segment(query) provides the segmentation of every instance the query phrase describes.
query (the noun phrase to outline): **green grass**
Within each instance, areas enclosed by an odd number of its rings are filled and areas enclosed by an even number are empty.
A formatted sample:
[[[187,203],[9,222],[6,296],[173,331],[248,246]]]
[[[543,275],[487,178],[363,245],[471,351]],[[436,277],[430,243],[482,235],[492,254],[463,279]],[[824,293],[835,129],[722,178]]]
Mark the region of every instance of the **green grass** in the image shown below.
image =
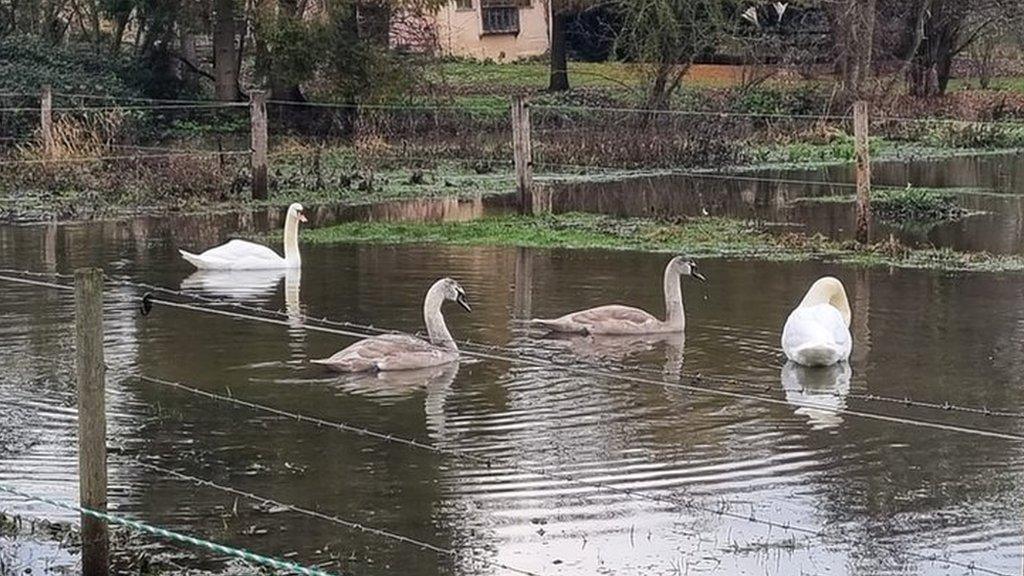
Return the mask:
[[[881,221],[897,224],[934,224],[942,222],[959,220],[969,213],[960,204],[957,193],[966,194],[976,193],[976,189],[951,189],[919,187],[897,188],[884,188],[876,190],[872,193],[871,204],[875,216]],[[851,194],[845,195],[811,196],[796,199],[802,203],[852,203],[856,197]]]
[[[452,60],[441,64],[436,76],[455,86],[472,87],[510,87],[540,89],[548,87],[550,69],[547,62],[528,61],[509,63],[500,63],[489,61]],[[574,87],[635,87],[643,84],[643,68],[634,64],[607,62],[592,63],[584,62],[570,62],[568,66],[570,81]]]
[[[573,213],[535,217],[503,216],[458,223],[408,223],[356,222],[304,232],[303,239],[312,243],[378,243],[382,244],[425,243],[472,245],[518,246],[539,248],[600,249],[683,253],[696,258],[737,257],[784,261],[814,259],[861,266],[883,266],[965,271],[1024,271],[1024,257],[991,255],[984,253],[965,253],[944,249],[912,249],[890,242],[864,247],[820,237],[793,233],[775,234],[751,222],[722,218],[696,218],[677,223],[639,218],[618,218],[600,215]]]
[[[1004,77],[993,78],[990,83],[989,89],[994,90],[1001,90],[1017,92],[1024,92],[1024,76],[1008,76]],[[975,90],[980,89],[980,83],[977,79],[971,78],[954,78],[949,80],[948,91],[966,90],[971,89]]]
[[[324,150],[320,157],[320,176],[318,180],[314,162],[316,151],[303,148],[277,156],[274,165],[274,196],[292,201],[361,204],[395,200],[444,197],[464,197],[512,192],[515,188],[514,175],[508,166],[483,163],[454,163],[441,160],[429,163],[397,159],[393,160],[379,160],[370,165],[358,162],[351,149],[338,147]]]

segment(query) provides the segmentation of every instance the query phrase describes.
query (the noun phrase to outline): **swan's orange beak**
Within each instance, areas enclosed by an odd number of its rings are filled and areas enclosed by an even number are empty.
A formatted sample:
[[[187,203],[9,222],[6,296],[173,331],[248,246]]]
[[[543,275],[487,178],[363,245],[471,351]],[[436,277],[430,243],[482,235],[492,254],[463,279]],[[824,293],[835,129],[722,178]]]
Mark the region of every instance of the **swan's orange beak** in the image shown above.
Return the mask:
[[[308,220],[304,214],[299,212],[298,217],[299,222],[306,223],[308,222]]]

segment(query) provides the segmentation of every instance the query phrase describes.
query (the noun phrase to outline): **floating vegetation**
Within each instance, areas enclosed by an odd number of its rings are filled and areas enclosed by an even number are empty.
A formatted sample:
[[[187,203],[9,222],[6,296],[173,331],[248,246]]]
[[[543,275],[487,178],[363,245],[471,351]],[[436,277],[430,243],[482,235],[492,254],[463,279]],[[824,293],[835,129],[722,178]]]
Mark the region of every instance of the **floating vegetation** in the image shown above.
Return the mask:
[[[904,189],[883,189],[873,192],[871,203],[873,215],[881,221],[897,225],[932,225],[943,222],[957,221],[972,213],[960,204],[958,194],[976,193],[972,190],[908,187]],[[833,195],[832,196],[802,197],[795,201],[802,203],[854,203],[855,195]]]

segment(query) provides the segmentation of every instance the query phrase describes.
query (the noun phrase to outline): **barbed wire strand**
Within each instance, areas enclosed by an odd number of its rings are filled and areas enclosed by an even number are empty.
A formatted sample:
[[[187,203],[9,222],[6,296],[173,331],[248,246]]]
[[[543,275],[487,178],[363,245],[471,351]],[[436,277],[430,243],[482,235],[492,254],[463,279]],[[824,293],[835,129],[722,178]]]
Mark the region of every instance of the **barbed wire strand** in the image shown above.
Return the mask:
[[[499,106],[488,106],[474,105],[468,106],[419,104],[365,104],[318,102],[303,102],[280,100],[268,100],[267,104],[282,106],[288,106],[322,108],[349,109],[392,110],[410,110],[431,111],[436,110],[441,111],[492,112],[506,110],[510,107],[510,103]]]
[[[1024,419],[1024,412],[994,409],[988,406],[965,406],[947,401],[919,400],[905,396],[899,397],[876,394],[846,393],[834,391],[830,394],[837,398],[850,398],[864,401],[894,404],[907,408],[918,408],[996,417]],[[265,314],[288,320],[294,319],[296,315],[280,310],[271,310],[234,301],[230,301],[202,296],[147,283],[111,276],[107,279],[120,284],[181,297],[213,305],[227,306],[256,314]],[[663,377],[664,371],[635,366],[622,367],[612,363],[598,363],[582,360],[574,356],[571,361],[560,363],[552,358],[533,356],[534,360],[547,362],[558,367],[567,367],[583,365],[605,370],[614,369]],[[688,379],[694,383],[712,382],[727,386],[741,386],[767,392],[773,389],[763,384],[743,381],[728,377],[693,373],[680,373],[678,377]],[[305,323],[316,323],[334,327],[349,328],[373,333],[368,335],[394,333],[393,330],[347,321],[340,321],[300,314],[296,316]],[[456,339],[457,345],[512,356],[505,361],[513,361],[531,357],[521,350],[499,345]],[[0,273],[71,279],[72,275],[52,273],[44,273],[0,268]],[[59,284],[41,283],[24,278],[6,277],[0,279],[47,287],[72,290],[72,286]],[[809,392],[805,387],[782,389],[788,391]],[[829,395],[829,393],[815,391],[816,394]]]
[[[508,469],[528,475],[595,490],[615,493],[633,499],[638,499],[668,505],[677,508],[720,515],[776,528],[784,527],[784,523],[758,519],[749,514],[732,513],[727,510],[735,502],[724,502],[715,507],[704,506],[676,498],[643,492],[637,489],[623,488],[610,483],[582,478],[570,473],[512,463],[506,464],[470,451],[436,446],[414,439],[406,438],[335,420],[328,420],[280,409],[240,398],[216,393],[177,382],[139,374],[135,376],[139,380],[182,391],[205,398],[219,401],[271,414],[283,418],[371,438],[393,444],[400,445],[465,460],[492,470]],[[823,533],[810,528],[785,524],[785,530],[823,538]]]
[[[808,120],[829,120],[852,121],[853,115],[831,114],[797,114],[694,110],[661,110],[640,108],[567,105],[554,105],[532,104],[531,109],[546,111],[610,112],[628,114],[635,114],[681,116],[691,116],[752,118]],[[972,124],[988,124],[1012,126],[1020,125],[1024,120],[1018,119],[999,120],[980,119],[966,120],[936,117],[873,116],[868,119],[872,122],[937,123]]]
[[[688,392],[752,401],[769,404],[818,410],[831,413],[912,426],[1024,443],[1024,435],[888,415],[836,407],[812,402],[786,400],[675,382],[660,381],[614,372],[599,372],[522,356],[514,358],[498,354],[475,351],[465,351],[467,356],[483,359],[525,364],[546,368],[554,367],[581,375],[606,377],[626,382],[656,386]],[[236,319],[259,321],[284,326],[291,326],[287,321],[192,305],[150,297],[149,302],[153,304],[229,317]],[[307,325],[306,329],[355,338],[365,338],[376,335],[358,331]]]
[[[139,460],[132,461],[143,467],[201,486],[224,492],[269,506],[283,508],[301,515],[325,521],[357,531],[408,545],[427,551],[457,559],[461,556],[459,550],[430,543],[396,533],[389,530],[375,527],[334,515],[291,504],[225,485],[206,479],[193,476],[154,464]],[[537,572],[515,567],[500,561],[481,558],[478,561],[492,568],[497,568],[525,576],[541,576]]]
[[[769,518],[760,518],[753,513],[735,513],[730,509],[740,503],[724,500],[713,506],[702,505],[671,496],[652,493],[638,489],[623,488],[610,483],[586,479],[567,473],[513,463],[503,463],[470,451],[440,447],[415,440],[377,431],[343,422],[323,419],[268,406],[259,403],[200,389],[177,382],[141,375],[135,375],[140,380],[180,390],[197,396],[240,406],[288,419],[334,429],[391,443],[470,461],[491,470],[507,469],[568,484],[619,494],[633,500],[643,500],[701,513],[706,513],[759,525],[803,535],[808,542],[814,540],[825,542],[835,539],[823,531],[787,522],[774,522]],[[936,562],[942,561],[965,568],[990,571],[973,563],[965,563],[930,555],[895,549],[879,543],[880,548],[894,554],[905,554],[920,560]]]
[[[0,165],[26,165],[49,164],[90,163],[96,162],[141,160],[192,157],[206,157],[223,155],[228,156],[250,155],[251,151],[213,151],[170,153],[163,153],[136,155],[118,155],[87,157],[43,159],[5,160],[0,160]]]
[[[120,101],[137,102],[148,102],[160,104],[225,104],[224,102],[212,100],[182,99],[166,99],[124,96],[104,95],[96,95],[60,92],[53,92],[54,97],[87,99],[88,100]],[[247,104],[243,102],[228,102],[227,104],[238,106]]]
[[[834,390],[833,396],[869,401],[886,402],[910,407],[969,413],[980,415],[1024,419],[1024,412],[996,410],[986,406],[962,406],[946,401],[939,402],[915,400],[906,396],[898,397],[875,394],[843,393]],[[288,319],[295,318],[294,314],[279,310],[271,310],[242,303],[211,298],[145,283],[141,288],[163,292],[215,305],[231,306],[258,314],[266,314]],[[326,325],[358,329],[381,334],[392,332],[388,329],[346,321],[336,321],[325,318],[317,318],[304,314],[297,315],[304,322],[322,323]],[[699,381],[706,381],[735,386],[741,385],[764,390],[766,385],[756,383],[740,381],[733,378],[695,373],[681,373],[679,377]],[[521,350],[510,347],[457,339],[456,343],[461,346],[509,354],[518,358],[527,354]],[[664,377],[664,371],[660,369],[650,369],[639,366],[630,366],[622,368],[631,372],[639,372]],[[614,367],[614,363],[596,363],[574,357],[572,361],[603,369]],[[782,389],[786,391],[808,392],[806,387]],[[136,285],[140,283],[130,282]]]
[[[78,106],[55,106],[51,108],[52,112],[74,113],[79,112],[131,111],[176,110],[210,110],[248,108],[249,103],[207,103],[205,104],[156,104],[148,106],[130,105]],[[23,107],[0,107],[0,112],[12,113],[33,112],[40,112],[40,106],[25,106]]]
[[[208,396],[212,398],[220,396],[220,397],[251,408],[270,411],[284,417],[294,418],[298,420],[305,420],[319,425],[340,426],[339,424],[320,419],[295,414],[245,401],[222,396],[192,388],[176,383],[141,376],[139,377],[152,382],[156,381],[162,383]],[[1002,574],[1002,573],[979,566],[973,563],[963,563],[946,558],[941,558],[937,555],[929,555],[910,553],[909,554],[920,559],[936,562],[942,562],[960,566],[969,569],[995,574]],[[233,316],[251,320],[263,321],[287,326],[287,322],[232,313],[226,313]],[[746,397],[753,400],[769,401],[774,399],[730,393],[725,394],[736,397]],[[719,393],[723,391],[692,387],[684,387],[700,392]],[[769,520],[763,522],[776,527],[790,529],[789,524],[773,523]],[[197,310],[215,313],[222,313],[227,312],[197,307],[189,307]],[[888,421],[907,421],[907,419],[896,418],[873,414],[872,416],[881,416]],[[624,379],[632,381],[644,381],[636,378],[624,378],[620,375],[610,374],[609,377]],[[682,504],[674,499],[669,500],[674,506],[695,506],[691,504]],[[808,407],[829,411],[829,406],[810,405]],[[777,401],[789,406],[806,404],[784,401]],[[662,382],[651,382],[671,388],[674,383]],[[943,429],[966,430],[960,427],[951,427],[939,424]],[[385,435],[390,441],[399,442],[398,438],[391,435]],[[344,331],[320,328],[321,331],[339,333]],[[69,289],[73,287],[55,284],[50,287],[58,287],[62,289]],[[714,510],[714,512],[724,515],[732,515],[725,511]],[[752,515],[746,518],[757,523],[756,518]],[[507,358],[501,357],[496,359],[508,361],[515,361]],[[153,300],[152,303],[169,303],[166,301],[159,301]],[[363,429],[366,435],[372,435],[369,430]],[[809,529],[814,536],[818,533],[812,529]],[[571,481],[562,476],[562,481]],[[850,413],[850,411],[836,411],[843,413]],[[423,446],[430,446],[422,443],[416,443]],[[936,423],[925,423],[934,426]],[[741,518],[747,515],[736,515]],[[34,284],[41,284],[37,282],[28,282]],[[653,498],[657,496],[646,495]],[[0,276],[0,280],[6,279]],[[798,528],[791,531],[799,531]],[[586,373],[593,374],[591,371]],[[905,550],[900,552],[907,553]]]
[[[986,406],[961,406],[945,401],[920,401],[907,397],[894,397],[875,394],[861,394],[853,393],[845,395],[835,391],[836,397],[849,397],[869,401],[887,402],[904,406],[983,415],[1024,419],[1024,412],[994,410]],[[124,279],[120,277],[108,277],[113,281],[152,291],[164,293],[214,305],[228,306],[257,314],[266,314],[289,320],[295,319],[296,315],[280,310],[271,310],[238,302],[206,297],[156,285]],[[330,326],[360,330],[381,334],[393,333],[393,330],[347,321],[338,321],[299,314],[298,317],[304,322],[318,323]],[[698,373],[694,374],[683,373],[678,376],[697,382],[713,382],[734,386],[742,385],[763,390],[764,384],[743,382],[732,378]],[[517,359],[528,356],[522,350],[514,349],[510,347],[456,339],[457,345],[512,355]],[[631,372],[640,372],[664,377],[664,370],[647,369],[637,366],[629,366],[622,369]],[[608,369],[614,366],[586,361],[573,357],[572,364],[584,364],[601,369]],[[538,360],[551,362],[550,358],[533,357]],[[785,390],[807,392],[805,388]],[[0,269],[0,272],[24,272]],[[559,367],[564,365],[551,361]]]
[[[162,539],[207,550],[271,568],[305,576],[337,576],[319,569],[305,567],[295,563],[257,554],[244,549],[236,548],[172,531],[137,521],[113,515],[100,511],[64,503],[45,497],[28,493],[8,485],[0,483],[0,491],[32,501],[41,503],[101,520],[113,524],[124,526],[135,531],[144,532]]]

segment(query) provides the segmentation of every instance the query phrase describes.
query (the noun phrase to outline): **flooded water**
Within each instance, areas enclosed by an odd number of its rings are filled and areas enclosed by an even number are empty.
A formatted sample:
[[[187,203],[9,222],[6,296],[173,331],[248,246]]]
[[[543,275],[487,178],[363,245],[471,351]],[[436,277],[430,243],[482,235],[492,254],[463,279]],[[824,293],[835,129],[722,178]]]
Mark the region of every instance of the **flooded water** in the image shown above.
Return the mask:
[[[559,182],[543,195],[542,203],[556,212],[589,211],[628,216],[693,216],[706,215],[751,218],[782,224],[809,233],[821,233],[834,238],[853,239],[855,215],[852,203],[802,201],[806,198],[853,195],[854,169],[853,165],[837,165],[813,169],[766,170],[743,173],[745,179],[731,180],[718,177],[694,177],[682,175],[656,175],[606,181]],[[1024,153],[874,162],[872,168],[872,183],[877,186],[947,188],[972,215],[958,221],[929,226],[898,227],[876,221],[874,233],[878,239],[893,234],[913,247],[931,245],[965,251],[983,251],[1000,254],[1024,254]]]
[[[1018,276],[853,269],[813,263],[701,262],[709,284],[684,283],[688,322],[685,340],[557,340],[540,338],[519,320],[617,300],[661,312],[663,254],[412,246],[304,246],[302,275],[197,276],[177,257],[176,248],[209,246],[223,235],[208,219],[159,225],[147,222],[0,228],[1,265],[64,273],[84,264],[103,265],[110,274],[213,297],[230,298],[291,314],[287,327],[158,306],[147,318],[137,314],[139,288],[110,285],[106,301],[111,507],[117,514],[331,571],[367,575],[511,574],[494,562],[543,575],[642,574],[952,574],[1021,572],[1024,451],[1017,442],[807,408],[812,404],[1023,434],[1022,418],[976,415],[870,400],[868,394],[1024,413],[1024,284]],[[63,501],[77,501],[71,294],[32,286],[2,283],[0,295],[0,482]],[[456,277],[469,293],[475,311],[445,309],[455,338],[497,345],[535,357],[580,360],[576,368],[468,358],[455,367],[412,376],[334,377],[306,363],[350,344],[352,338],[306,330],[299,313],[409,331],[421,331],[421,297],[434,278]],[[853,302],[854,355],[849,367],[815,372],[784,365],[779,347],[780,326],[811,281],[826,272],[844,280]],[[448,556],[181,481],[139,465],[138,460],[455,550]],[[139,374],[429,444],[432,451],[261,412],[138,379]],[[786,401],[778,404],[692,393],[658,383],[697,373],[737,380],[706,385]],[[37,517],[72,518],[45,505],[0,496],[0,509]],[[599,361],[649,381],[625,381],[588,371],[586,363]],[[177,562],[216,568],[219,561],[187,549]],[[790,533],[785,524],[823,533],[821,539]],[[528,474],[531,469],[568,474],[572,481]],[[450,451],[469,451],[477,460],[454,457]]]

